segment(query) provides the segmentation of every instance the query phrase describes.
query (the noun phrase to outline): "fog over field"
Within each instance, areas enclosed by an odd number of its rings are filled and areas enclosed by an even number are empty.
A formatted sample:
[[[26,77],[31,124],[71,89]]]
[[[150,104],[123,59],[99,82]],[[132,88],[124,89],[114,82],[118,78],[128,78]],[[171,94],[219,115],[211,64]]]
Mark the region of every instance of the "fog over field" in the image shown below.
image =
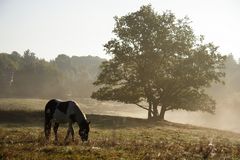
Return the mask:
[[[164,118],[169,121],[223,129],[240,132],[240,117],[240,87],[239,83],[240,75],[240,64],[235,58],[239,57],[237,41],[239,36],[238,28],[239,24],[235,20],[239,13],[237,1],[225,2],[192,2],[188,1],[180,2],[164,2],[150,1],[128,2],[128,7],[125,0],[117,3],[110,1],[104,2],[76,2],[68,3],[64,1],[58,2],[13,2],[2,1],[0,5],[1,12],[0,17],[3,23],[0,41],[4,45],[0,49],[0,98],[31,98],[47,100],[51,98],[68,99],[76,99],[87,113],[115,115],[148,118],[149,114],[144,110],[135,105],[113,102],[90,100],[91,96],[96,99],[116,100],[129,103],[141,102],[141,98],[147,102],[151,101],[152,109],[160,119],[161,101],[168,101],[165,106],[174,109],[167,112]],[[173,110],[179,108],[190,110],[201,110],[209,112],[214,112],[212,100],[208,95],[202,92],[209,83],[222,81],[223,76],[222,71],[226,72],[225,85],[215,84],[206,90],[216,103],[215,115],[204,112],[190,112],[182,110]],[[110,95],[115,95],[114,88],[117,88],[118,83],[125,80],[132,84],[122,85],[119,96],[107,98]],[[101,86],[110,85],[109,93],[113,93],[108,95]],[[202,10],[195,6],[204,6],[206,12],[202,15]],[[154,110],[154,102],[157,101],[158,111]],[[213,13],[212,9],[216,4],[220,5]],[[119,45],[126,40],[127,47]],[[172,92],[172,97],[168,98],[168,92]],[[206,103],[200,103],[199,99],[204,99]],[[21,109],[26,109],[27,105],[23,104]],[[93,95],[98,89],[103,91]],[[141,21],[149,18],[154,21]],[[33,109],[42,110],[44,106]],[[181,91],[175,91],[186,85]],[[222,70],[226,60],[226,68]],[[195,79],[195,74],[201,75]],[[99,84],[92,85],[97,80]],[[131,44],[127,42],[140,42]],[[149,92],[153,98],[148,97]],[[20,40],[24,36],[26,40]],[[98,77],[102,71],[102,77]],[[190,78],[184,78],[191,74]],[[83,56],[89,54],[93,56]]]
[[[237,93],[230,92],[228,93],[224,92],[219,95],[214,97],[216,101],[216,109],[215,114],[211,114],[199,111],[197,112],[190,112],[182,110],[178,110],[168,111],[166,113],[165,120],[175,122],[179,123],[196,125],[206,127],[215,128],[223,130],[227,130],[236,132],[240,132],[240,98],[239,100],[240,95],[236,94]],[[147,118],[147,112],[144,110],[139,108],[135,105],[130,105],[122,104],[127,107],[122,107],[123,110],[119,109],[118,111],[109,111],[110,114],[117,115],[136,117],[143,118]],[[107,106],[111,104],[108,103],[102,103],[103,106]],[[113,105],[118,108],[120,108],[121,104],[117,105]],[[228,87],[227,83],[225,86],[222,86],[223,88]],[[132,108],[132,111],[131,109],[127,108]]]
[[[190,124],[200,126],[214,128],[224,130],[232,131],[240,133],[240,120],[239,115],[240,111],[239,106],[240,102],[237,98],[229,99],[226,98],[225,100],[217,100],[216,114],[212,114],[201,112],[190,112],[181,110],[167,111],[165,119],[168,121],[186,124]],[[133,117],[147,119],[147,111],[140,108],[135,105],[130,104],[126,104],[115,102],[109,102],[105,101],[103,102],[95,100],[88,98],[73,98],[73,100],[77,101],[80,107],[85,113],[90,114],[110,115],[128,117]],[[31,99],[15,99],[17,100],[9,99],[0,99],[1,106],[0,104],[0,110],[12,110],[39,111],[43,111],[45,103],[49,100],[43,99],[45,100]]]
[[[167,111],[165,119],[168,121],[186,124],[189,124],[213,128],[232,131],[240,133],[240,120],[239,115],[240,111],[239,107],[240,101],[237,100],[237,98],[230,99],[226,99],[217,101],[216,112],[215,114],[211,114],[202,112],[190,112],[181,110]],[[115,115],[142,118],[147,119],[147,111],[140,108],[135,105],[125,104],[114,102],[100,102],[95,100],[91,100],[87,98],[88,99],[81,99],[77,100],[83,108],[83,110],[90,114],[99,114]]]
[[[206,127],[214,128],[224,130],[232,131],[240,133],[240,125],[239,127],[240,120],[239,115],[240,111],[238,105],[240,101],[235,98],[235,100],[228,99],[220,101],[219,99],[217,102],[217,106],[216,113],[212,115],[212,114],[200,112],[189,112],[181,110],[167,111],[165,119],[168,121],[180,123],[185,124],[189,124]],[[142,118],[147,119],[147,111],[140,108],[135,105],[119,103],[117,102],[109,102],[105,101],[103,102],[95,100],[88,98],[72,98],[77,101],[80,107],[85,113],[90,114],[111,115],[116,116],[131,117]],[[1,99],[0,104],[0,110],[15,110],[38,111],[43,111],[45,103],[49,100],[43,99],[45,100],[29,99],[19,99],[15,100],[9,99]],[[8,108],[4,107],[8,105]],[[224,107],[228,107],[227,109]]]
[[[170,111],[166,112],[166,117],[164,118],[168,121],[176,122],[179,123],[196,125],[206,127],[215,128],[223,130],[227,130],[236,132],[240,132],[240,125],[239,127],[240,121],[239,114],[240,112],[235,103],[234,105],[231,101],[225,102],[220,103],[220,101],[217,102],[217,106],[216,113],[213,115],[208,113],[198,112],[191,112],[180,110]],[[102,111],[105,113],[103,114],[117,115],[134,117],[143,118],[147,118],[147,113],[146,111],[141,109],[134,105],[116,104],[105,103],[101,103],[101,106],[104,106],[111,109],[106,111]],[[120,110],[116,110],[112,107],[116,107]],[[98,111],[94,111],[94,110],[91,112],[98,113]],[[225,109],[226,105],[229,109]],[[123,105],[126,107],[121,107],[121,105]]]
[[[43,110],[44,104],[50,98],[40,96],[43,95],[48,95],[48,91],[54,91],[49,93],[52,97],[63,99],[76,99],[76,100],[87,114],[99,114],[116,115],[134,117],[143,118],[147,119],[147,111],[142,109],[135,105],[114,102],[100,101],[94,100],[89,98],[92,91],[96,89],[91,83],[96,79],[96,75],[99,71],[98,66],[105,59],[100,59],[96,57],[66,57],[73,61],[72,66],[68,67],[64,72],[72,75],[63,80],[62,78],[60,84],[64,85],[66,93],[70,90],[73,94],[72,96],[68,94],[62,96],[63,92],[58,92],[59,85],[56,88],[47,81],[42,81],[39,79],[34,78],[34,73],[27,70],[29,67],[22,71],[17,71],[14,76],[14,81],[17,81],[16,86],[12,86],[12,92],[8,92],[7,88],[0,93],[1,97],[6,97],[7,94],[9,98],[14,98],[15,96],[24,98],[23,102],[17,101],[10,102],[13,103],[10,108],[5,108],[5,105],[0,106],[1,109],[26,110]],[[203,112],[190,112],[179,110],[167,111],[166,114],[165,119],[169,121],[215,128],[237,132],[240,132],[240,120],[239,116],[240,112],[240,91],[238,81],[240,77],[240,68],[238,63],[234,59],[232,55],[229,55],[227,59],[225,73],[226,71],[226,76],[224,79],[225,85],[220,84],[214,85],[208,89],[208,93],[216,100],[216,109],[215,114],[211,114]],[[32,93],[32,89],[36,82],[39,84],[44,82],[47,87],[33,88],[39,90]],[[38,99],[37,97],[45,99],[44,101],[36,100],[27,102],[25,98],[33,98]],[[18,78],[24,71],[29,74],[22,78],[22,83]],[[33,77],[35,83],[24,83],[28,81],[29,77]],[[2,82],[6,81],[2,87],[6,87],[9,79],[2,79]],[[84,67],[75,67],[77,66],[86,66]],[[40,76],[40,72],[36,75]],[[79,76],[79,80],[75,78]],[[23,90],[19,90],[24,86]],[[32,96],[28,96],[30,92]],[[77,96],[81,98],[73,98]],[[8,103],[7,99],[4,103]],[[21,106],[17,106],[20,102]],[[51,90],[49,85],[53,88]],[[54,85],[58,84],[57,81]],[[38,59],[34,60],[38,62]],[[66,84],[71,84],[70,86]],[[45,76],[42,72],[43,76]],[[29,104],[31,104],[29,108]]]
[[[43,159],[141,159],[145,160],[156,159],[177,159],[198,160],[240,159],[240,49],[239,45],[240,29],[240,24],[237,20],[240,16],[240,0],[219,1],[163,0],[114,1],[110,0],[100,1],[54,0],[50,1],[44,0],[39,1],[25,0],[0,0],[0,136],[0,159],[30,159],[34,160]]]
[[[240,120],[239,115],[240,111],[237,103],[232,102],[231,100],[226,101],[228,100],[220,101],[220,99],[217,103],[216,109],[216,113],[212,115],[212,114],[201,112],[190,112],[181,110],[167,111],[165,119],[168,121],[186,124],[198,125],[199,126],[214,128],[223,130],[227,130],[236,132],[240,132]],[[87,107],[84,103],[83,105],[85,110],[89,113],[99,114],[99,112],[103,112],[100,114],[116,115],[134,117],[143,118],[147,118],[147,113],[144,109],[139,108],[135,105],[129,105],[120,103],[104,102],[96,102],[96,104],[94,105],[89,103]],[[92,107],[95,106],[96,105],[96,107]]]
[[[240,122],[239,117],[239,112],[235,112],[237,111],[233,109],[235,108],[229,108],[227,111],[221,108],[223,104],[221,105],[217,105],[218,109],[217,107],[216,113],[215,115],[207,114],[209,113],[195,112],[179,111],[175,111],[171,112],[171,111],[166,114],[166,120],[172,121],[174,122],[190,124],[207,127],[220,129],[223,130],[227,130],[236,132],[240,132],[240,128],[239,123]],[[224,104],[228,105],[227,103]]]

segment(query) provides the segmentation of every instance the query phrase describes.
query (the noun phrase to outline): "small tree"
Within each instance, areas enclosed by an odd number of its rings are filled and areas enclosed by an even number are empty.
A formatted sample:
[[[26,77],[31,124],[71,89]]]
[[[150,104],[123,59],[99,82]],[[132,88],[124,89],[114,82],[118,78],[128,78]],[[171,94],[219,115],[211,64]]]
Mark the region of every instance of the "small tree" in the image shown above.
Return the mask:
[[[221,79],[224,75],[223,69],[224,65],[225,57],[220,55],[217,51],[217,47],[210,43],[204,45],[202,35],[198,38],[193,32],[188,18],[177,19],[173,13],[165,11],[162,15],[157,13],[149,6],[142,6],[139,11],[134,12],[122,17],[115,17],[116,24],[113,31],[116,37],[108,42],[104,47],[107,53],[112,55],[112,59],[101,64],[101,71],[96,82],[94,84],[100,86],[99,90],[93,93],[92,97],[99,100],[111,100],[135,104],[144,109],[148,110],[148,118],[160,119],[164,119],[165,112],[169,110],[182,109],[192,111],[200,110],[213,113],[215,109],[215,101],[204,92],[205,88],[210,86],[211,82],[222,82]],[[159,107],[162,108],[159,114]]]

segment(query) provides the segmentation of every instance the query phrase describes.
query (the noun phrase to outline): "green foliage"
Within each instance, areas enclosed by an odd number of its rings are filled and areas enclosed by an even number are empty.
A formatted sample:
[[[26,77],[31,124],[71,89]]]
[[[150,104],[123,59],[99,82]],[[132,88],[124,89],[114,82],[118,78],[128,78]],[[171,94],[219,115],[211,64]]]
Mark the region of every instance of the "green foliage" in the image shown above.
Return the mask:
[[[58,57],[53,61],[52,62],[58,69],[61,73],[62,79],[60,83],[63,88],[65,89],[65,93],[69,96],[76,97],[89,97],[92,91],[96,89],[94,87],[92,84],[96,78],[97,75],[99,71],[98,69],[100,64],[104,61],[103,59],[96,57],[86,56],[88,57],[78,57],[76,56],[70,57],[66,55],[58,55]]]
[[[107,62],[104,62],[101,67],[102,70],[94,84],[100,86],[100,89],[92,94],[92,97],[101,100],[113,100],[128,103],[140,104],[144,102],[148,103],[148,110],[152,111],[155,117],[159,115],[157,107],[161,107],[162,112],[159,117],[163,120],[165,111],[176,109],[183,109],[192,111],[199,110],[205,111],[213,113],[215,108],[215,101],[205,93],[204,89],[214,83],[224,82],[220,79],[225,76],[223,70],[224,66],[225,56],[221,56],[218,52],[216,47],[211,43],[203,44],[203,36],[197,37],[193,32],[188,18],[177,19],[174,14],[168,11],[161,14],[156,12],[149,6],[142,6],[139,11],[134,12],[121,17],[115,17],[116,24],[113,32],[116,37],[109,41],[104,46],[107,54],[111,54],[113,58]]]
[[[96,78],[98,71],[98,67],[103,60],[97,57],[90,57],[92,56],[84,57],[70,57],[66,55],[59,55],[55,60],[48,62],[43,59],[37,58],[34,53],[29,50],[24,52],[23,56],[16,52],[12,52],[12,54],[0,53],[0,96],[3,97],[37,97],[48,98],[57,97],[61,98],[69,96],[76,97],[89,97],[91,92],[95,89],[92,83]]]
[[[15,60],[15,58],[19,55],[16,53],[11,55],[5,54],[7,53],[4,53],[0,54],[0,88],[1,92],[0,95],[4,93],[6,94],[10,94],[9,91],[12,84],[12,78],[14,74],[14,72],[18,69],[19,65]]]

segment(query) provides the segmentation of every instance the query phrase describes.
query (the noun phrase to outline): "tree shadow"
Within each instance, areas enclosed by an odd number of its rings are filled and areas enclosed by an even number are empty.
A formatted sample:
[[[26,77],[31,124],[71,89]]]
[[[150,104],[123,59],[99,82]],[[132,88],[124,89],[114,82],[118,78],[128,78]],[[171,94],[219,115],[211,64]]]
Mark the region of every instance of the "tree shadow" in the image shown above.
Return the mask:
[[[19,127],[23,126],[23,127],[27,126],[31,127],[34,126],[38,127],[39,126],[43,126],[44,118],[44,113],[41,111],[33,111],[15,110],[1,110],[0,113],[0,125],[9,127],[13,127],[17,126]]]
[[[0,113],[0,124],[1,126],[12,127],[42,127],[44,123],[44,112],[42,111],[34,111],[14,110],[1,110]],[[145,119],[126,117],[115,116],[105,115],[88,114],[86,115],[89,121],[91,121],[91,126],[94,127],[98,128],[115,129],[119,128],[136,127],[145,127],[143,126],[149,127],[154,126],[154,123],[149,121]]]
[[[116,116],[104,115],[88,114],[90,115],[87,115],[88,118],[91,122],[94,127],[100,128],[113,129],[122,128],[126,128],[131,127],[129,128],[136,127],[150,127],[154,126],[156,122],[153,122],[146,119],[135,118],[129,117]]]

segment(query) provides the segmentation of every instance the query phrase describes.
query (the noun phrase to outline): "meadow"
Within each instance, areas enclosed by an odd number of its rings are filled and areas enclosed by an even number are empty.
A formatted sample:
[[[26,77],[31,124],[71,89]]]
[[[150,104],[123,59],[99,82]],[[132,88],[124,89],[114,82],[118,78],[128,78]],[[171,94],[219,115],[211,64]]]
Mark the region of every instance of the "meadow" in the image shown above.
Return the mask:
[[[160,122],[152,122],[144,119],[122,116],[130,111],[129,106],[120,106],[114,103],[99,103],[95,101],[87,99],[79,99],[77,100],[81,105],[91,123],[91,129],[88,143],[82,143],[77,134],[77,126],[74,127],[76,140],[73,142],[69,141],[67,144],[63,144],[63,139],[66,133],[66,127],[64,124],[59,131],[60,144],[54,144],[52,135],[51,140],[48,144],[44,139],[43,126],[43,109],[47,100],[35,99],[0,99],[0,159],[66,159],[142,159],[147,160],[158,159],[165,160],[184,159],[189,160],[214,159],[218,160],[235,159],[240,159],[240,134],[232,132],[195,126],[164,121]],[[137,109],[131,109],[131,112],[135,113]]]

